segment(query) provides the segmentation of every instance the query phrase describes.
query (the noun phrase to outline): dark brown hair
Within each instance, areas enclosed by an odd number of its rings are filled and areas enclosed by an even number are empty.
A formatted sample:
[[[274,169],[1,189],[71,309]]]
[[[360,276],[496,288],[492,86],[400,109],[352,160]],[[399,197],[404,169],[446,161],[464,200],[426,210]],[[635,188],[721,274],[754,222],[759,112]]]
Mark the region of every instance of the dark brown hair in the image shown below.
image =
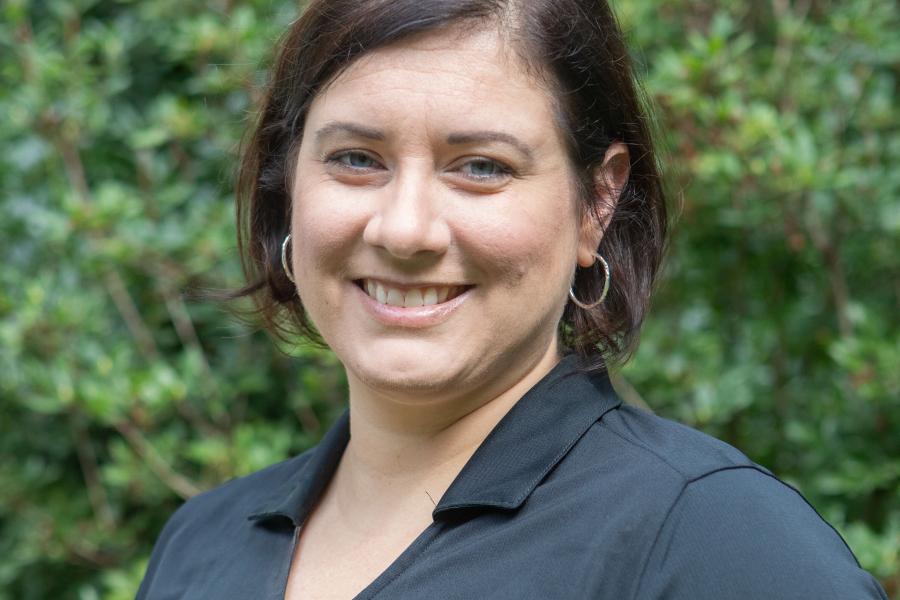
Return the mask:
[[[588,311],[568,302],[559,325],[561,343],[598,367],[610,362],[623,362],[635,348],[639,328],[648,309],[651,291],[666,245],[667,210],[652,143],[650,121],[641,98],[619,25],[605,0],[313,0],[282,38],[258,118],[246,141],[237,184],[238,245],[248,285],[229,294],[228,298],[252,297],[257,315],[269,331],[284,341],[299,334],[316,343],[322,343],[281,265],[280,246],[290,227],[290,175],[311,100],[361,55],[413,35],[457,25],[495,27],[505,35],[530,71],[542,73],[557,103],[559,124],[567,142],[572,166],[586,210],[598,210],[592,173],[613,141],[625,142],[630,152],[630,174],[598,249],[611,268],[611,286],[605,302]],[[602,266],[576,271],[574,290],[584,303],[598,296],[603,284]]]

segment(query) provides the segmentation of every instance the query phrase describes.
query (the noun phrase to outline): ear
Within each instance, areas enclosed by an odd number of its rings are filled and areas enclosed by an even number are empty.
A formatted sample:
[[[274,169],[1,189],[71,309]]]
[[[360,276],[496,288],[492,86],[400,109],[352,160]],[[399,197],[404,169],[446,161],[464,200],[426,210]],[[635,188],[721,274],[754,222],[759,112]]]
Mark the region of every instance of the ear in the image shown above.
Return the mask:
[[[607,150],[602,163],[594,169],[593,176],[594,207],[584,210],[578,253],[578,264],[582,267],[590,267],[596,260],[593,255],[597,249],[614,212],[621,193],[628,181],[630,173],[630,156],[627,146],[621,142],[613,142]]]

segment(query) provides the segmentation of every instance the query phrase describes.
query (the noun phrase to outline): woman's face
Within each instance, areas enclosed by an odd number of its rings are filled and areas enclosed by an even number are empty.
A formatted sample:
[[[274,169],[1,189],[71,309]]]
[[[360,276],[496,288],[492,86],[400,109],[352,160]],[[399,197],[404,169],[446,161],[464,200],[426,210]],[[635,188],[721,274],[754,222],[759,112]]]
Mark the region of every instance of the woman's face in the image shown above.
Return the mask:
[[[588,266],[599,238],[594,229],[582,227],[573,179],[548,92],[523,70],[495,32],[467,34],[448,32],[430,35],[365,54],[314,99],[307,116],[296,166],[292,203],[292,263],[301,299],[316,327],[347,369],[349,378],[373,391],[417,402],[468,395],[480,389],[508,387],[556,348],[556,330],[577,261]]]

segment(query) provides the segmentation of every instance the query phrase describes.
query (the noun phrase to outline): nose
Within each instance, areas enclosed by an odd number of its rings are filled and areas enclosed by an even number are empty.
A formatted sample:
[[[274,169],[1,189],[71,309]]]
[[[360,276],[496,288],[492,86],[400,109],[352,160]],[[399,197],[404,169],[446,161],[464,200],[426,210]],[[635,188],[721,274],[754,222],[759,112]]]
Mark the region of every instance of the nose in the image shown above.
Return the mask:
[[[393,185],[389,185],[384,188],[384,194],[378,210],[373,213],[364,231],[363,238],[366,243],[384,250],[394,257],[402,259],[409,259],[418,255],[431,254],[443,254],[450,244],[450,230],[443,216],[436,193],[427,175],[423,173],[398,177]]]

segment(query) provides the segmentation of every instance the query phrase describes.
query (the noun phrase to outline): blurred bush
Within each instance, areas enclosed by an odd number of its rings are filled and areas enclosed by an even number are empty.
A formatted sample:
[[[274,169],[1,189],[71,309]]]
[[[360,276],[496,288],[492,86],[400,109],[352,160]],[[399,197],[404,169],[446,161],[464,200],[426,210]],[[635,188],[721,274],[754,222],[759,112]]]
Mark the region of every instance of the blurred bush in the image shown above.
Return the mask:
[[[219,305],[189,300],[185,290],[241,284],[233,230],[232,181],[239,140],[253,106],[272,44],[297,11],[294,2],[253,0],[5,0],[0,9],[0,387],[0,599],[133,597],[155,537],[168,515],[190,495],[298,452],[314,444],[345,404],[343,373],[331,354],[302,347],[278,349],[267,336],[236,323]],[[662,158],[682,210],[670,260],[639,353],[622,374],[654,410],[728,440],[796,486],[842,532],[862,562],[896,594],[900,583],[900,234],[900,143],[896,104],[900,63],[898,4],[874,0],[770,2],[620,0],[618,8],[657,113],[669,155]]]

